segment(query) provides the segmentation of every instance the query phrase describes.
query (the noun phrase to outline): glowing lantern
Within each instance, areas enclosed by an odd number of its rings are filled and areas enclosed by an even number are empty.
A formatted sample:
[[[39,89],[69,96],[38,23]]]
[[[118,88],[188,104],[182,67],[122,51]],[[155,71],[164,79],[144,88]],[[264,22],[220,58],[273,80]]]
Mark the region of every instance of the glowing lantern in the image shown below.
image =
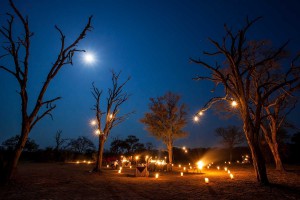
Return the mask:
[[[88,161],[87,164],[90,164],[92,162]]]
[[[118,173],[121,173],[121,170],[118,170]]]
[[[158,178],[159,176],[159,174],[157,172],[155,175],[155,178]]]
[[[95,129],[95,134],[97,135],[101,135],[99,134],[101,133],[99,129],[97,129],[96,131]]]
[[[220,170],[220,168],[221,167],[217,166],[217,169]]]
[[[85,163],[86,163],[86,160],[82,161]]]
[[[230,174],[230,170],[226,171],[229,173],[227,174]]]
[[[226,167],[224,167],[224,170],[227,171],[229,169]]]
[[[90,123],[93,127],[94,126],[97,124],[97,121],[95,120],[91,120]]]
[[[184,167],[183,170],[186,171],[186,167]]]
[[[234,178],[233,174],[230,174],[230,178],[233,179]]]
[[[133,166],[130,166],[130,170],[132,167]]]
[[[183,172],[181,172],[180,175],[183,176]]]
[[[194,116],[194,121],[197,122],[199,121],[199,117],[198,116]]]
[[[237,102],[236,101],[232,101],[231,104],[232,107],[236,107],[237,106]]]
[[[107,168],[109,168],[109,165],[107,165]]]
[[[204,178],[206,184],[210,183],[209,182],[209,179],[208,178]]]
[[[179,163],[178,167],[181,168],[181,165]]]

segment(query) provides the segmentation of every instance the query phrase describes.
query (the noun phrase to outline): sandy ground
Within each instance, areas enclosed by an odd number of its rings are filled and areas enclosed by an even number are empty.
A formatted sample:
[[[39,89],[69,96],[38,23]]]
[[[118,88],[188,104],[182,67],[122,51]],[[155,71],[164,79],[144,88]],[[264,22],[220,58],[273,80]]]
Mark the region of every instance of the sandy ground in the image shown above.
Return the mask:
[[[150,177],[134,177],[135,170],[127,168],[123,170],[121,174],[118,174],[117,170],[108,169],[104,169],[102,174],[89,173],[93,165],[81,164],[53,163],[42,164],[26,163],[19,165],[16,178],[13,183],[0,187],[0,199],[70,199],[74,200],[79,199],[265,199],[300,199],[300,172],[299,168],[290,169],[288,173],[282,174],[273,170],[269,170],[269,179],[273,184],[267,187],[258,185],[251,165],[236,165],[228,167],[234,175],[233,181],[225,170],[217,170],[215,166],[202,171],[202,173],[185,173],[181,177],[179,167],[174,167],[174,172],[170,173],[161,173],[158,179],[154,178],[154,173],[150,173]],[[209,178],[208,185],[204,181],[205,177]]]

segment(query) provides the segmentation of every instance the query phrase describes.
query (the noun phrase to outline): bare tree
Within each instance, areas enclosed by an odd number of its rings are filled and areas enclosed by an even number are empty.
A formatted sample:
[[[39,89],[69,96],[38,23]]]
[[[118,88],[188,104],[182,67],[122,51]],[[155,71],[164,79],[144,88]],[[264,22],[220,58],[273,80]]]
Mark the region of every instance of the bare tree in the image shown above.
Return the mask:
[[[279,129],[287,125],[286,117],[295,107],[298,99],[292,94],[299,89],[299,79],[298,75],[294,76],[293,73],[297,73],[297,69],[295,66],[295,62],[297,58],[292,61],[290,72],[284,72],[280,69],[284,68],[281,60],[288,58],[288,52],[285,51],[283,47],[276,52],[271,48],[270,42],[263,40],[261,41],[251,41],[251,48],[245,52],[245,60],[244,62],[250,65],[262,55],[268,56],[275,53],[278,55],[266,61],[264,65],[257,66],[253,73],[254,75],[252,79],[252,102],[257,105],[262,101],[260,98],[255,98],[256,93],[255,90],[260,89],[261,94],[266,96],[263,100],[262,107],[261,127],[264,138],[268,145],[272,153],[276,166],[276,170],[285,171],[279,154],[277,137]],[[272,92],[272,95],[264,95],[268,92],[274,87],[274,83],[283,83],[282,87]],[[284,81],[292,77],[296,80],[294,84],[284,83]],[[250,110],[251,114],[255,116],[254,110]]]
[[[261,128],[263,132],[266,141],[272,153],[275,162],[276,170],[285,171],[284,167],[282,163],[281,157],[279,153],[278,133],[282,127],[288,126],[286,118],[289,113],[295,108],[297,102],[297,98],[291,94],[300,88],[296,88],[292,85],[279,92],[278,95],[267,98],[263,106],[264,110],[264,114],[263,123],[261,124]]]
[[[56,147],[55,145],[55,150],[58,151],[62,148],[62,146],[66,141],[68,139],[64,139],[61,137],[62,131],[63,130],[58,130],[56,133],[55,137]]]
[[[250,27],[261,18],[257,18],[251,21],[247,20],[246,25],[235,33],[225,25],[226,34],[221,43],[211,39],[209,39],[216,49],[213,53],[205,52],[203,53],[208,56],[223,56],[225,59],[221,66],[218,62],[214,66],[202,60],[191,59],[191,61],[204,67],[212,72],[212,77],[197,76],[195,80],[208,80],[212,81],[217,85],[222,85],[225,91],[225,95],[220,97],[213,97],[196,115],[201,115],[205,111],[211,107],[214,103],[222,100],[233,103],[243,122],[243,128],[252,156],[254,168],[259,182],[263,184],[269,184],[264,158],[260,148],[259,135],[262,122],[265,117],[263,111],[266,100],[270,97],[277,98],[279,94],[285,91],[289,91],[289,88],[299,87],[299,67],[296,67],[293,61],[291,66],[285,71],[277,66],[276,70],[274,70],[275,64],[274,62],[280,60],[286,44],[275,50],[266,47],[264,42],[258,42],[252,43],[246,38],[246,34]],[[257,82],[258,77],[264,78]],[[278,74],[284,75],[280,78],[278,76]],[[259,48],[264,48],[264,51],[259,50]],[[263,74],[265,76],[259,76]]]
[[[94,170],[95,171],[101,171],[103,156],[104,145],[109,135],[112,128],[118,125],[124,121],[132,112],[119,116],[119,110],[121,105],[127,101],[130,95],[123,91],[123,88],[130,79],[130,77],[127,78],[126,81],[121,84],[118,83],[121,72],[116,74],[113,70],[112,72],[112,88],[108,88],[108,95],[106,104],[105,111],[102,110],[100,105],[102,92],[93,83],[92,94],[96,102],[93,110],[95,110],[96,118],[97,132],[99,141],[98,148],[96,164]]]
[[[151,103],[149,104],[149,108],[151,112],[145,113],[144,118],[141,119],[140,122],[146,125],[146,130],[152,135],[163,142],[167,147],[168,152],[169,162],[168,170],[171,170],[171,165],[173,161],[173,144],[176,139],[185,137],[188,133],[182,130],[187,123],[186,116],[186,108],[185,104],[179,105],[180,96],[170,92],[167,92],[164,96],[156,98],[150,98]]]
[[[20,89],[19,93],[21,98],[21,113],[22,119],[20,135],[20,139],[14,152],[7,165],[1,173],[1,179],[6,182],[11,179],[13,172],[17,165],[20,156],[26,142],[29,134],[32,129],[41,119],[47,115],[52,117],[51,113],[56,107],[55,102],[62,97],[57,97],[45,100],[44,96],[50,83],[53,79],[56,76],[63,66],[73,63],[72,59],[74,54],[83,50],[77,49],[77,46],[82,39],[86,36],[87,31],[91,30],[91,21],[92,17],[89,18],[87,23],[77,38],[70,44],[66,45],[65,35],[63,34],[62,30],[55,26],[56,29],[60,35],[61,43],[57,58],[52,65],[36,99],[37,100],[32,100],[36,103],[30,112],[28,107],[29,99],[27,91],[29,68],[29,62],[31,38],[34,34],[30,31],[28,18],[23,16],[15,6],[12,0],[10,0],[10,5],[21,24],[23,28],[24,33],[18,37],[14,35],[14,26],[15,18],[13,14],[8,14],[7,26],[2,26],[0,29],[0,34],[5,41],[2,47],[6,53],[0,55],[0,59],[9,56],[13,59],[13,65],[10,67],[0,65],[0,69],[1,69],[7,72],[15,78],[19,84]]]
[[[221,127],[220,127],[215,130],[216,136],[220,137],[222,138],[222,142],[229,150],[230,155],[229,156],[229,160],[232,161],[232,153],[233,149],[236,145],[241,144],[245,141],[244,134],[238,127],[234,126],[229,126],[225,128]]]

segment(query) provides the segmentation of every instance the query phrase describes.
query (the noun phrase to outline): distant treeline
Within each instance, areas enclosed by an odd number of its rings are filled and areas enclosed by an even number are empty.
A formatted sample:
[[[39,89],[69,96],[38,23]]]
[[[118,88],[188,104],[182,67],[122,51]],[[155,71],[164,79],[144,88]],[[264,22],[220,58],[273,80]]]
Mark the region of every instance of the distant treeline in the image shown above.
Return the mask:
[[[64,162],[82,160],[90,160],[92,161],[96,159],[96,149],[93,143],[87,138],[81,136],[76,139],[72,139],[65,143],[65,146],[48,147],[40,150],[34,140],[29,139],[20,158],[21,161],[44,162]],[[148,143],[144,144],[139,142],[139,139],[135,136],[131,135],[124,139],[115,138],[111,143],[110,149],[106,149],[104,152],[104,164],[111,162],[113,160],[120,159],[121,155],[128,157],[135,156],[145,157],[147,155],[159,159],[167,159],[168,153],[163,149],[159,150],[154,148],[154,144]],[[230,161],[229,149],[225,148],[190,148],[186,147],[185,150],[178,147],[173,147],[173,163],[193,163],[200,159],[205,159],[210,162],[221,162]],[[300,164],[300,160],[299,156],[300,150],[300,133],[298,133],[293,135],[291,142],[284,143],[280,143],[280,153],[284,163],[291,164]],[[3,142],[0,148],[0,159],[5,160],[12,152],[14,147],[14,143],[17,139],[17,135]],[[234,147],[232,154],[232,158],[231,162],[242,161],[245,155],[251,155],[249,151],[248,147]],[[273,157],[267,145],[262,142],[261,146],[265,155],[266,161],[268,163],[273,163]],[[249,159],[251,163],[251,157]]]

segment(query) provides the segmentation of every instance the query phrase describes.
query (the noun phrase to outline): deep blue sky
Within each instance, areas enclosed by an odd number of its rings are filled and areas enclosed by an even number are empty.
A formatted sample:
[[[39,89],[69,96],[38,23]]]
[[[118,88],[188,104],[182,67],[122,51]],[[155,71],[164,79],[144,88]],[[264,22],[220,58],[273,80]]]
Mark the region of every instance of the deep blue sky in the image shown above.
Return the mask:
[[[81,55],[75,56],[74,65],[65,67],[51,84],[46,96],[50,97],[63,96],[62,100],[57,102],[57,108],[53,113],[54,121],[47,116],[31,132],[30,137],[43,147],[54,145],[54,136],[57,130],[62,130],[63,138],[75,138],[82,135],[92,139],[96,145],[97,140],[88,122],[95,115],[91,109],[94,103],[91,93],[91,83],[93,82],[106,93],[107,88],[111,85],[111,69],[117,71],[122,70],[122,78],[132,77],[124,89],[133,95],[122,109],[123,113],[134,110],[136,114],[132,115],[128,120],[112,130],[110,137],[117,137],[124,138],[130,134],[136,135],[143,142],[153,142],[157,148],[163,148],[162,144],[158,142],[145,131],[139,121],[148,110],[149,98],[160,96],[169,91],[180,94],[183,102],[189,106],[189,122],[186,129],[189,133],[189,137],[177,141],[175,145],[180,146],[185,145],[189,147],[206,147],[218,144],[218,140],[214,135],[214,131],[217,127],[240,123],[236,120],[222,120],[211,111],[207,112],[198,124],[192,123],[192,115],[213,95],[210,91],[213,85],[206,82],[196,82],[191,79],[196,75],[208,73],[199,66],[189,63],[189,57],[203,57],[202,51],[212,49],[206,38],[210,37],[219,40],[224,32],[223,27],[224,23],[236,28],[242,25],[247,15],[251,18],[263,16],[263,20],[256,24],[248,35],[249,38],[270,39],[277,46],[290,39],[289,49],[294,53],[300,49],[300,30],[299,26],[300,8],[298,1],[260,1],[232,0],[228,1],[218,0],[214,1],[136,0],[120,1],[64,0],[37,0],[21,1],[14,2],[22,13],[29,16],[31,31],[35,33],[32,38],[29,85],[29,102],[33,102],[51,64],[56,57],[60,43],[59,35],[54,28],[55,23],[61,28],[67,37],[67,41],[72,41],[82,29],[90,15],[94,15],[92,24],[94,28],[80,44],[80,48],[93,52],[97,57],[97,63],[92,66],[88,66],[82,61]],[[0,72],[0,142],[20,132],[20,99],[16,91],[18,87],[15,79],[3,71]],[[0,0],[1,26],[5,21],[5,13],[11,10],[6,1]],[[296,116],[299,111],[299,105],[292,115],[295,124],[300,124]],[[10,64],[7,60],[0,60],[1,64]],[[215,60],[206,60],[213,63]]]

